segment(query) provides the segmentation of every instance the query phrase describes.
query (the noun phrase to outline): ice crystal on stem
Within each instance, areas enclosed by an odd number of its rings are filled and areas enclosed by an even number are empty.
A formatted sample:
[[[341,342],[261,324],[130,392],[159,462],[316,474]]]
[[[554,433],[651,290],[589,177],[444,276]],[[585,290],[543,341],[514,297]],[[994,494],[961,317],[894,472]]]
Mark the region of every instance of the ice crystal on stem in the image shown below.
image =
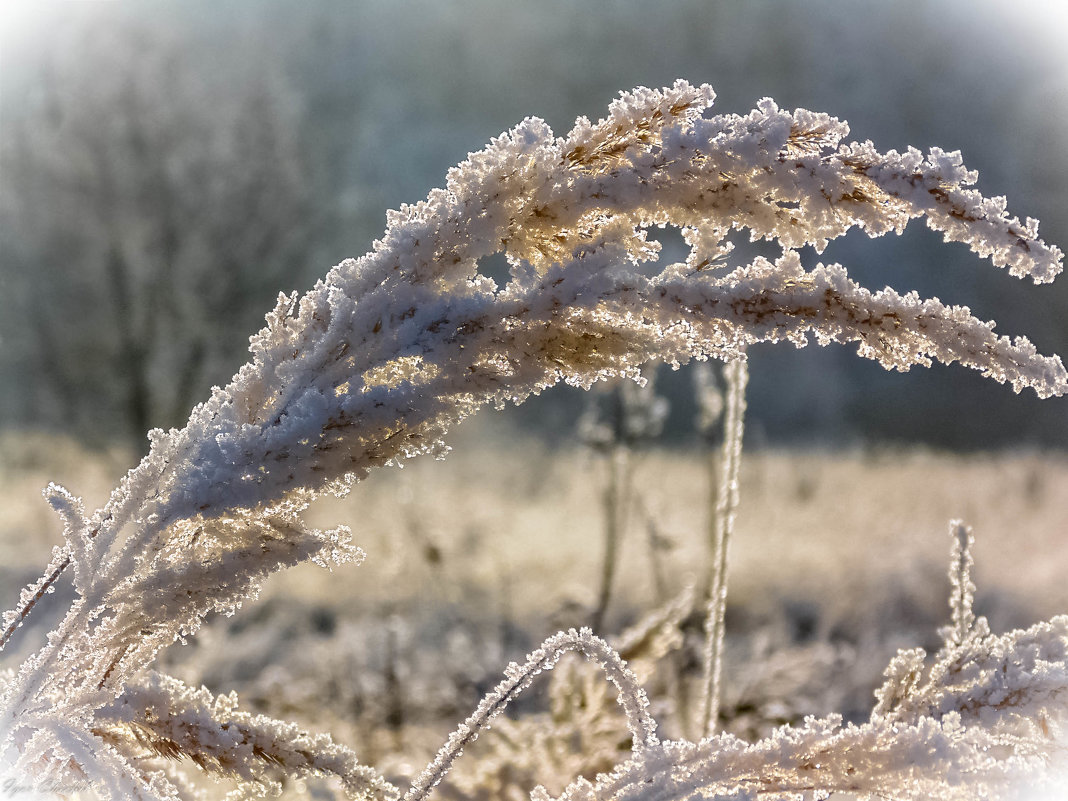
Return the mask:
[[[859,354],[894,369],[956,360],[1018,390],[1029,387],[1043,397],[1066,393],[1068,382],[1059,358],[1040,356],[1028,340],[1000,337],[967,310],[887,289],[873,293],[853,282],[839,265],[803,267],[797,249],[809,243],[819,249],[855,226],[872,236],[902,229],[915,216],[1015,274],[1046,283],[1061,270],[1062,253],[1037,238],[1037,223],[1008,216],[1003,199],[981,197],[957,153],[877,152],[870,143],[848,143],[845,123],[821,113],[783,111],[768,99],[747,115],[705,116],[715,93],[680,81],[665,90],[639,89],[621,96],[597,124],[581,118],[565,138],[555,138],[544,121],[529,118],[450,171],[445,188],[389,214],[387,231],[366,256],[339,264],[305,296],[283,294],[251,344],[252,360],[192,412],[185,428],[150,432],[150,454],[124,478],[105,506],[88,515],[70,492],[50,487],[47,498],[63,519],[66,545],[5,618],[1,647],[70,564],[78,597],[46,643],[0,690],[0,759],[44,789],[91,785],[118,798],[172,798],[182,792],[145,756],[135,727],[113,725],[115,704],[132,697],[160,649],[197,629],[205,614],[234,611],[271,572],[309,559],[329,566],[360,558],[347,529],[324,532],[308,528],[301,514],[317,494],[343,491],[376,467],[423,453],[443,454],[445,430],[486,404],[516,403],[562,380],[583,387],[611,375],[632,376],[650,360],[735,359],[754,341],[856,342]],[[736,228],[783,245],[783,255],[726,271],[719,266],[731,250],[725,235]],[[640,266],[659,256],[648,227],[676,225],[692,249],[686,263],[665,265],[651,278]],[[479,258],[505,252],[512,274],[502,288],[476,272]],[[694,744],[693,759],[726,758],[731,748],[712,758]],[[299,770],[334,770],[317,762]]]

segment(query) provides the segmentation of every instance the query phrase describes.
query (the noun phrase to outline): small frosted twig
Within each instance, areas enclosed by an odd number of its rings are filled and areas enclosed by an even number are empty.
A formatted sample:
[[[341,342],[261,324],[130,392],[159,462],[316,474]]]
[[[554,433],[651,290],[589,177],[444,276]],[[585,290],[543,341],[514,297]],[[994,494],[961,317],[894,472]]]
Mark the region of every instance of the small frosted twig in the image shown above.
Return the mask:
[[[939,630],[944,642],[928,669],[924,669],[926,654],[921,648],[899,651],[886,670],[884,686],[876,692],[877,703],[871,722],[918,725],[925,720],[957,721],[967,727],[982,729],[985,734],[1022,755],[1038,755],[1049,761],[1055,756],[1063,761],[1068,751],[1065,746],[1064,698],[1068,693],[1068,616],[1060,616],[1025,629],[994,636],[986,620],[973,612],[975,588],[971,578],[974,540],[971,529],[959,520],[950,522],[953,549],[950,569],[952,624]]]
[[[216,696],[204,688],[193,688],[172,677],[153,673],[128,684],[122,696],[97,712],[92,732],[105,743],[116,744],[133,740],[154,755],[175,759],[186,756],[205,770],[220,773],[269,788],[282,776],[334,775],[341,779],[349,797],[395,801],[400,791],[370,767],[362,765],[351,750],[334,742],[328,735],[306,733],[293,724],[238,710],[236,695]]]
[[[727,589],[727,558],[729,541],[733,530],[739,499],[739,475],[744,428],[745,392],[748,379],[748,361],[744,356],[726,365],[727,396],[724,439],[712,550],[712,577],[705,627],[706,639],[704,659],[704,695],[702,703],[701,730],[710,737],[716,730],[720,704]]]
[[[43,596],[51,591],[61,575],[72,563],[71,547],[69,545],[54,550],[52,560],[41,577],[23,590],[18,607],[3,615],[4,630],[0,635],[0,651],[2,651],[15,632],[23,623]],[[104,522],[107,522],[107,515],[100,523],[85,534],[88,539],[95,538]],[[46,489],[46,496],[56,485],[50,483]]]
[[[43,576],[22,590],[18,607],[5,613],[3,619],[5,626],[4,630],[0,636],[0,652],[4,648],[15,632],[20,627],[42,597],[49,592],[62,573],[71,564],[71,557],[68,550],[56,548],[54,552],[52,561],[48,566]]]
[[[655,730],[657,726],[648,711],[648,699],[636,678],[617,653],[603,640],[586,628],[559,633],[546,640],[539,649],[531,653],[523,666],[512,662],[505,670],[506,678],[487,694],[473,713],[455,730],[405,795],[403,801],[423,801],[448,772],[465,747],[476,739],[494,717],[498,715],[542,672],[554,668],[564,654],[575,650],[600,666],[617,689],[617,699],[626,716],[634,751],[638,753],[659,743]]]
[[[873,720],[897,715],[902,704],[911,701],[917,692],[924,673],[924,661],[927,654],[923,648],[900,649],[884,670],[884,684],[875,691],[876,704],[872,713]]]
[[[693,610],[696,599],[696,589],[692,584],[686,586],[672,598],[651,611],[635,623],[610,640],[611,646],[622,656],[639,649],[666,630],[678,629],[684,620]]]
[[[976,620],[973,610],[974,595],[976,588],[971,577],[974,560],[972,554],[974,536],[970,527],[960,520],[955,520],[950,523],[950,534],[954,539],[951,564],[949,574],[952,587],[950,602],[952,613],[952,629],[947,639],[958,645],[964,643],[974,628]]]

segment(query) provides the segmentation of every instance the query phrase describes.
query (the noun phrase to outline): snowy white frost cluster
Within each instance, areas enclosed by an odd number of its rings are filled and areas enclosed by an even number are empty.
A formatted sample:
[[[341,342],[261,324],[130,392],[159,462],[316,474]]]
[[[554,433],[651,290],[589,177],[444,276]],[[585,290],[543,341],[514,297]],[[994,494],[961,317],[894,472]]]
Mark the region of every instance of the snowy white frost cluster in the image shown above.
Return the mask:
[[[69,565],[78,597],[43,647],[0,683],[0,757],[18,781],[47,791],[89,787],[108,798],[185,798],[194,793],[180,771],[190,763],[269,789],[282,776],[335,773],[353,796],[394,797],[400,793],[338,744],[238,710],[235,698],[211,696],[149,670],[160,648],[195,632],[207,613],[234,611],[271,572],[308,559],[328,565],[360,559],[347,530],[311,531],[300,515],[316,494],[345,491],[373,468],[422,453],[442,454],[445,429],[488,403],[518,402],[562,380],[585,387],[606,376],[636,375],[645,361],[743,358],[748,343],[780,340],[858,343],[860,354],[893,369],[956,361],[1044,397],[1068,391],[1061,360],[1039,355],[1028,340],[1000,337],[964,308],[857,285],[839,265],[803,268],[796,249],[808,244],[818,249],[855,226],[874,236],[903,229],[914,216],[1021,277],[1050,282],[1061,268],[1062,252],[1037,239],[1037,222],[1009,217],[1002,198],[983,198],[957,153],[877,152],[870,143],[843,143],[848,126],[827,114],[782,111],[768,99],[746,116],[706,114],[715,93],[680,81],[667,90],[624,93],[596,125],[581,118],[568,136],[556,139],[544,121],[528,119],[450,172],[446,188],[388,215],[388,230],[365,257],[340,263],[304,297],[284,294],[251,344],[252,360],[195,410],[183,430],[152,431],[150,454],[126,476],[104,507],[90,514],[64,489],[51,485],[45,494],[63,520],[66,545],[3,621],[2,645]],[[857,727],[822,719],[750,747],[722,736],[696,743],[659,743],[625,672],[588,632],[561,635],[546,654],[578,647],[612,668],[631,717],[642,721],[632,760],[594,784],[580,782],[565,793],[575,799],[775,796],[776,792],[853,787],[887,796],[967,798],[1049,755],[1062,722],[1067,623],[1060,620],[1000,639],[962,622],[923,683],[921,655],[910,652],[895,660],[871,724]],[[783,245],[782,256],[729,270],[727,234],[736,228]],[[677,226],[692,249],[687,261],[651,272],[659,247],[645,238],[649,226]],[[512,273],[504,287],[478,273],[479,259],[504,252]],[[424,776],[409,793],[421,798],[435,782],[437,773]]]

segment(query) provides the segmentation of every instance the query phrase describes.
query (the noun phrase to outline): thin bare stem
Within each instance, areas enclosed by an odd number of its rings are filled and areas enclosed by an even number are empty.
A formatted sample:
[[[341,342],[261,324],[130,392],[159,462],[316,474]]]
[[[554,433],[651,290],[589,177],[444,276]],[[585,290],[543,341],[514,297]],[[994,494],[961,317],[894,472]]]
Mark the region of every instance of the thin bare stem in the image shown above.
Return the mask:
[[[50,591],[61,575],[70,565],[73,557],[67,548],[55,555],[52,563],[41,578],[32,586],[32,590],[25,591],[19,607],[15,611],[0,637],[0,652],[5,647],[15,632],[24,622],[41,598]],[[103,518],[102,522],[89,531],[87,535],[90,539],[95,538],[99,532],[102,525],[112,519],[109,513]]]
[[[71,563],[71,556],[67,553],[56,567],[40,579],[29,598],[17,609],[10,623],[0,635],[0,650],[1,652],[14,633],[22,624],[39,601],[55,583],[61,574]]]
[[[619,552],[627,517],[625,513],[625,506],[628,502],[630,466],[629,451],[626,445],[618,443],[612,446],[609,461],[610,474],[604,493],[604,547],[597,605],[591,618],[591,628],[595,631],[603,630],[604,622],[611,599],[619,558]]]
[[[666,539],[660,529],[658,521],[658,514],[651,509],[637,489],[633,487],[631,493],[637,513],[641,517],[645,529],[647,546],[656,602],[659,607],[668,602],[672,592],[669,582],[662,552],[665,548]]]

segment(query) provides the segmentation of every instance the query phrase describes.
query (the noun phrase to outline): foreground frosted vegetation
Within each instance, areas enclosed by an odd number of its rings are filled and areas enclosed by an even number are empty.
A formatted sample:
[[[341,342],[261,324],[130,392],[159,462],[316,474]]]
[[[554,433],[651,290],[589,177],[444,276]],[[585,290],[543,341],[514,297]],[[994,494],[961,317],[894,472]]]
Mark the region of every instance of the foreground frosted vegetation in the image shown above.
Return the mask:
[[[540,121],[529,119],[451,172],[446,189],[389,215],[389,229],[368,255],[338,265],[307,296],[283,295],[252,343],[252,361],[192,414],[185,429],[150,432],[151,451],[95,513],[59,485],[49,485],[45,495],[64,522],[65,545],[4,620],[6,643],[61,574],[71,574],[77,596],[44,645],[5,680],[0,705],[0,748],[13,776],[48,792],[91,788],[106,798],[182,798],[194,794],[185,770],[223,773],[252,790],[311,775],[337,775],[349,796],[420,799],[433,791],[462,749],[538,675],[570,651],[582,652],[612,680],[629,728],[631,749],[593,779],[574,777],[560,798],[785,798],[840,790],[896,798],[1006,797],[1041,787],[1060,758],[1067,619],[997,636],[972,612],[970,530],[953,523],[952,617],[932,658],[915,648],[893,658],[869,720],[845,724],[840,717],[809,718],[752,744],[701,725],[689,738],[663,740],[638,677],[619,657],[648,642],[658,662],[696,601],[685,591],[610,645],[587,629],[563,631],[514,665],[405,792],[324,735],[310,736],[291,724],[242,712],[234,696],[218,697],[151,669],[163,647],[196,632],[211,612],[232,613],[274,571],[307,561],[334,566],[362,558],[347,529],[321,531],[306,524],[308,504],[324,493],[343,494],[377,467],[424,453],[443,454],[445,430],[486,404],[517,402],[562,380],[585,388],[608,376],[638,377],[643,363],[714,358],[734,364],[720,520],[731,520],[747,345],[764,341],[857,343],[859,354],[894,369],[956,360],[998,381],[1048,397],[1068,390],[1061,360],[1040,355],[1027,340],[1002,337],[964,308],[857,285],[839,265],[802,266],[799,247],[818,249],[855,226],[872,236],[900,230],[914,216],[1022,278],[1050,282],[1061,269],[1062,253],[1037,238],[1037,222],[1008,216],[1003,199],[982,198],[957,153],[877,152],[870,143],[848,143],[846,125],[823,114],[781,111],[768,100],[747,116],[706,116],[713,91],[679,82],[671,89],[624,94],[597,125],[583,119],[561,140]],[[729,270],[727,234],[737,228],[783,245],[782,256]],[[659,224],[679,227],[692,250],[687,260],[648,275],[659,251],[643,232]],[[719,674],[716,638],[722,638],[722,585],[709,591],[707,676]],[[478,261],[500,251],[508,256],[512,277],[503,288],[477,274]],[[713,677],[701,705],[715,709],[718,687]],[[721,545],[731,531],[727,521],[716,532]]]

